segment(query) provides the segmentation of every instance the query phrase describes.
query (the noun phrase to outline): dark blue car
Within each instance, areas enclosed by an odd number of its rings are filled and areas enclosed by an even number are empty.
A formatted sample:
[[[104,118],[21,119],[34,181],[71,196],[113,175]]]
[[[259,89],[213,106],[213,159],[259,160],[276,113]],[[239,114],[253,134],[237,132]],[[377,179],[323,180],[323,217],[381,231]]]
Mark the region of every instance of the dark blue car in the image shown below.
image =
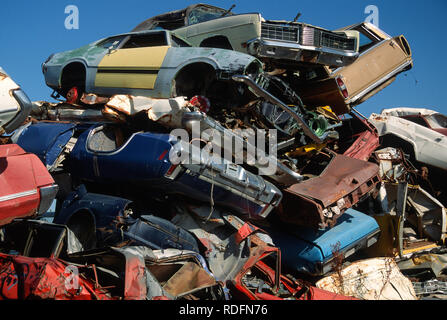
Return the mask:
[[[105,187],[114,186],[140,194],[143,198],[147,198],[154,192],[170,195],[180,196],[218,206],[222,206],[248,218],[265,218],[281,201],[282,193],[275,185],[235,164],[223,159],[217,161],[206,157],[199,147],[182,141],[167,133],[156,133],[132,130],[128,126],[103,123],[80,124],[42,122],[23,127],[16,133],[14,140],[27,151],[37,154],[50,171],[64,170],[69,172],[72,177],[82,183],[91,183]],[[187,155],[181,162],[175,163],[170,160],[173,153]]]

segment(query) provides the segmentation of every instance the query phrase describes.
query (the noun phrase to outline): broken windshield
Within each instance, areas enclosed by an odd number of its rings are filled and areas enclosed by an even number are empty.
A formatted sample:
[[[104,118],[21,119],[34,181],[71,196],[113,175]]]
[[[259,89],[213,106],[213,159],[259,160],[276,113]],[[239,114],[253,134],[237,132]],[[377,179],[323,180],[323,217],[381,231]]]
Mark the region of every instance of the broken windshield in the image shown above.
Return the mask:
[[[223,16],[227,11],[222,9],[217,8],[197,7],[193,9],[192,9],[188,15],[188,25],[191,25],[211,20],[219,18]],[[229,16],[233,13],[228,13]]]

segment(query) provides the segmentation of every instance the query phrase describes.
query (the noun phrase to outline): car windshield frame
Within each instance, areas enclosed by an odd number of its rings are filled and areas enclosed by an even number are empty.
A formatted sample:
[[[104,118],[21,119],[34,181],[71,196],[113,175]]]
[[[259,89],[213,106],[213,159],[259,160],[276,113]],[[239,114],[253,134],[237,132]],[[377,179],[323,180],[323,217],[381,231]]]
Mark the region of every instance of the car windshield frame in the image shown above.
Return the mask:
[[[359,43],[359,53],[360,55],[373,47],[384,40],[378,35],[371,30],[367,28],[362,24],[361,24],[351,29],[358,31],[360,34],[360,38],[364,37],[365,38],[369,39],[371,42],[364,44]]]

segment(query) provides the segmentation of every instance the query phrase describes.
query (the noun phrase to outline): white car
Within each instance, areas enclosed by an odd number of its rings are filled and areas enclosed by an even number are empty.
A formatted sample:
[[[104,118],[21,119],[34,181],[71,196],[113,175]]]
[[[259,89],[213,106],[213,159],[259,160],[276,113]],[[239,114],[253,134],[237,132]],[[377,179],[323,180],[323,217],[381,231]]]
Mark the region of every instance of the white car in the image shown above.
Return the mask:
[[[9,133],[13,131],[22,124],[29,114],[32,108],[32,104],[28,97],[14,81],[8,76],[4,70],[0,67],[0,134]]]
[[[383,146],[389,146],[402,148],[407,153],[414,157],[415,161],[445,170],[447,170],[447,136],[428,128],[397,116],[372,113],[369,120],[377,129]]]
[[[447,116],[433,110],[422,108],[418,108],[400,107],[402,108],[383,109],[381,112],[382,115],[387,115],[400,117],[423,126],[429,128],[442,134],[447,136]]]

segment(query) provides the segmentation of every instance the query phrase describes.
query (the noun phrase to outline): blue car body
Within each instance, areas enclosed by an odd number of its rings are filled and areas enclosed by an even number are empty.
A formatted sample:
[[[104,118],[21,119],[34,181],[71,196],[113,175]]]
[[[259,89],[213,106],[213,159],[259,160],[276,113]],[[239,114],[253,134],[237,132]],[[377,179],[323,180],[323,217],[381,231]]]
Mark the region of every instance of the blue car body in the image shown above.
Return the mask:
[[[282,255],[282,264],[288,269],[303,273],[314,275],[323,275],[331,271],[333,267],[333,262],[335,255],[340,254],[346,258],[361,249],[369,247],[377,242],[380,231],[379,226],[374,218],[350,208],[337,220],[337,224],[333,228],[322,230],[306,227],[293,227],[293,229],[285,227],[281,229],[275,228],[266,228],[272,238],[275,245],[280,248]]]
[[[187,231],[175,225],[169,221],[153,215],[142,215],[133,217],[125,212],[131,208],[132,201],[123,198],[93,193],[89,193],[82,185],[79,189],[71,193],[63,203],[61,209],[54,219],[54,223],[71,225],[70,220],[80,213],[84,214],[88,213],[93,220],[96,233],[97,246],[101,247],[108,246],[115,246],[125,243],[130,245],[147,246],[155,250],[171,248],[182,250],[190,250],[195,252],[199,252],[198,244],[194,236]],[[89,232],[88,228],[86,228],[81,232]],[[78,219],[78,223],[86,221]],[[81,229],[85,226],[81,223]]]
[[[247,171],[240,166],[219,158],[220,163],[204,158],[200,148],[178,140],[174,136],[165,133],[137,132],[127,129],[123,126],[102,123],[78,124],[41,122],[27,126],[18,133],[17,143],[27,151],[37,154],[49,169],[58,167],[62,162],[59,156],[64,158],[67,165],[62,168],[81,182],[109,186],[114,185],[137,191],[147,197],[152,192],[160,192],[226,207],[244,216],[252,218],[265,218],[280,202],[282,194],[278,188],[260,176]],[[199,157],[196,161],[172,163],[170,153],[184,152],[193,157]],[[120,142],[116,130],[124,135]],[[67,149],[67,143],[73,144]]]
[[[31,124],[21,128],[13,138],[17,144],[21,146],[27,152],[36,154],[49,170],[53,168],[57,159],[62,152],[65,146],[71,138],[73,136],[76,125],[72,123],[60,123],[40,122],[35,124]]]

